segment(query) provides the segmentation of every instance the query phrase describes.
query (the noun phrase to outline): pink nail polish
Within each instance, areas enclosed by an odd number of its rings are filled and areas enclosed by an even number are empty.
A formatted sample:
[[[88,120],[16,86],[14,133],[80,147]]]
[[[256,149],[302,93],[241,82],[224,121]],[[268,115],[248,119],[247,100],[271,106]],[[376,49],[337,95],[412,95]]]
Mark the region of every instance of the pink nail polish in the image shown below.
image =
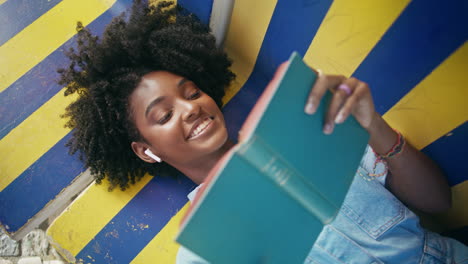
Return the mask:
[[[326,134],[331,134],[332,130],[332,125],[328,124],[327,123],[324,127],[323,132]]]
[[[339,124],[343,123],[343,114],[341,111],[336,117],[334,122],[337,124]]]
[[[311,103],[307,103],[305,108],[305,112],[308,114],[313,114],[315,112],[314,105]]]

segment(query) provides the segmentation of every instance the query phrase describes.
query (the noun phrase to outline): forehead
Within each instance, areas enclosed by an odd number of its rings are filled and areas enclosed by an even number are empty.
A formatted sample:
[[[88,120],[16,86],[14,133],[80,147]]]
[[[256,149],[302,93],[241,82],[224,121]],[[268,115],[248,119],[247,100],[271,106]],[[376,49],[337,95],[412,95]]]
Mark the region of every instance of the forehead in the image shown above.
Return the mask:
[[[142,77],[140,82],[137,86],[133,94],[140,95],[145,97],[155,93],[161,93],[173,91],[178,88],[179,83],[184,79],[183,77],[166,71],[155,71],[147,74]]]
[[[178,87],[184,78],[181,76],[165,71],[155,71],[147,74],[142,77],[140,82],[130,96],[129,101],[130,105],[134,112],[144,111],[145,107],[153,100],[161,96],[167,96],[178,92]]]
[[[181,76],[165,71],[155,71],[147,74],[142,77],[140,82],[132,93],[130,97],[130,103],[135,106],[135,103],[140,104],[153,99],[156,97],[165,95],[176,92],[180,83],[180,82],[185,79]]]

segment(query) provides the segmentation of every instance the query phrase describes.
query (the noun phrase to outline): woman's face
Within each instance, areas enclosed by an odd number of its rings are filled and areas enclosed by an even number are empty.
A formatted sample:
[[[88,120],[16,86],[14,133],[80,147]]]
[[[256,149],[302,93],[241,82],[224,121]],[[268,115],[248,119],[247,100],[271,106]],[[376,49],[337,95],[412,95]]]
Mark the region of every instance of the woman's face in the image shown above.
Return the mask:
[[[145,75],[130,97],[130,105],[134,117],[134,121],[139,132],[146,142],[138,145],[141,149],[137,150],[132,146],[137,155],[148,148],[163,160],[175,167],[203,161],[221,148],[227,140],[227,132],[223,115],[213,99],[203,92],[191,81],[183,77],[164,71],[155,71]]]

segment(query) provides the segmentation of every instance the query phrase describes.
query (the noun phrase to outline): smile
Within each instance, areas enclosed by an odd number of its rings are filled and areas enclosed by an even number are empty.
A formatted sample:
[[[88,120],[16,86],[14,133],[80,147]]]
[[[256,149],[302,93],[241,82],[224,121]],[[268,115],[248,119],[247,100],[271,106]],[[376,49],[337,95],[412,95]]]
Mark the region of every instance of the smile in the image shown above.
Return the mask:
[[[207,127],[213,122],[213,118],[211,117],[207,117],[207,118],[197,125],[196,126],[196,127],[192,129],[192,131],[189,136],[188,139],[191,139],[199,135],[204,132]]]

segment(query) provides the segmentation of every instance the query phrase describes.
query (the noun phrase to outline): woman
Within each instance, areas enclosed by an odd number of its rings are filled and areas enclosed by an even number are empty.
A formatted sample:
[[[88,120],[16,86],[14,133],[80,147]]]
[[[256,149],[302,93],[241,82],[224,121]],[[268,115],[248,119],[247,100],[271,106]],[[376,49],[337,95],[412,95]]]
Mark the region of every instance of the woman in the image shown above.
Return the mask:
[[[65,115],[69,119],[67,126],[75,129],[69,145],[72,153],[79,151],[82,159],[99,182],[107,175],[113,187],[118,186],[123,189],[140,178],[147,172],[158,176],[180,171],[199,185],[217,161],[231,146],[220,107],[224,91],[235,76],[229,69],[231,64],[225,53],[215,47],[215,41],[204,26],[191,16],[182,15],[180,10],[168,2],[149,9],[142,2],[136,2],[128,19],[123,15],[112,21],[100,41],[85,29],[79,27],[78,51],[68,51],[71,63],[67,69],[61,69],[60,85],[68,85],[66,94],[78,93],[80,98],[69,106]],[[361,164],[362,172],[355,179],[340,214],[334,222],[325,227],[306,261],[324,263],[363,263],[367,261],[397,263],[448,263],[466,258],[461,253],[467,249],[459,243],[424,230],[419,226],[417,217],[399,202],[427,212],[440,212],[450,208],[450,190],[441,171],[431,160],[404,141],[402,136],[390,128],[375,110],[369,87],[363,82],[353,78],[320,74],[305,103],[305,113],[313,114],[326,90],[335,92],[327,113],[323,132],[329,134],[351,114],[370,134],[369,148]],[[367,205],[383,208],[395,208],[396,215],[376,214],[371,221],[379,223],[367,229],[368,211],[380,212]],[[196,256],[183,249],[178,261],[188,263],[197,262]],[[388,164],[382,169],[383,160]]]

